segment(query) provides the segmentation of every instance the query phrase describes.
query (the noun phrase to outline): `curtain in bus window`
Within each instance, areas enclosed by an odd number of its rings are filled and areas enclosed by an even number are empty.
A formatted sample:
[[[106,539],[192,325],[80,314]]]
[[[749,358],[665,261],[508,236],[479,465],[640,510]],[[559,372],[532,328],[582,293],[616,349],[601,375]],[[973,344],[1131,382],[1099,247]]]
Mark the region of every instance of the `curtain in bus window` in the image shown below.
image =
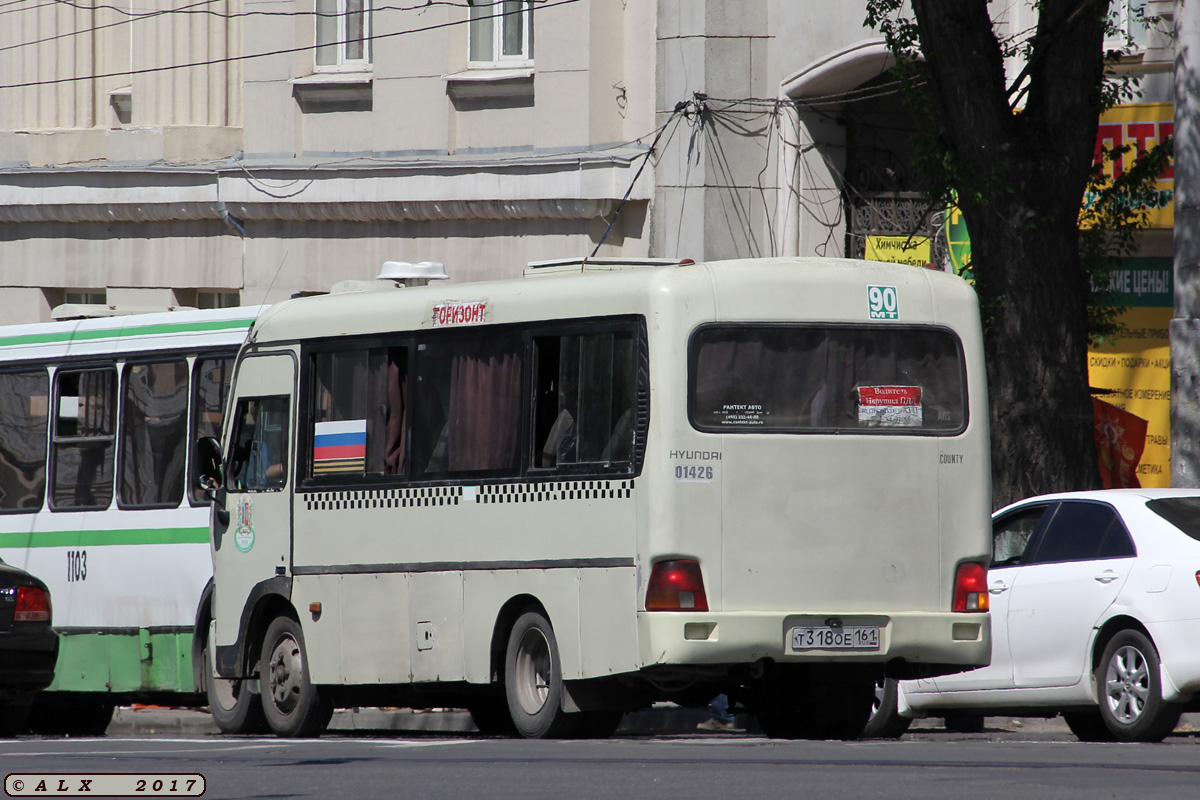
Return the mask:
[[[520,418],[520,396],[521,360],[517,343],[508,336],[490,341],[460,343],[461,351],[452,359],[447,428],[447,465],[451,472],[465,471],[514,469],[517,465]]]
[[[388,351],[386,371],[387,412],[386,417],[384,456],[384,473],[389,474],[405,474],[407,390],[407,350],[402,348],[394,348]]]
[[[626,332],[589,334],[534,338],[538,372],[535,377],[534,465],[543,468],[582,463],[607,463],[628,461],[632,448],[633,424],[633,358],[632,335]]]
[[[222,422],[230,384],[234,358],[203,358],[196,360],[193,385],[193,427],[187,440],[192,450],[192,470],[188,485],[188,494],[193,503],[204,503],[208,500],[197,485],[198,477],[196,471],[199,461],[195,452],[196,442],[203,437],[221,438]]]
[[[49,380],[46,370],[0,374],[0,511],[35,510],[41,507],[45,490],[46,476],[46,437],[48,424],[49,394]]]
[[[55,420],[52,490],[52,508],[59,509],[107,508],[111,501],[113,489],[113,440],[116,400],[116,370],[106,368],[74,371],[61,371],[56,375],[58,404]]]
[[[181,358],[157,363],[126,365],[124,370],[119,480],[118,497],[123,506],[177,506],[183,498],[187,421],[188,379],[187,362]]]
[[[702,428],[744,430],[816,430],[861,431],[873,428],[958,431],[966,416],[961,354],[952,334],[937,329],[782,326],[755,326],[736,328],[708,328],[697,335],[690,378],[693,421]]]

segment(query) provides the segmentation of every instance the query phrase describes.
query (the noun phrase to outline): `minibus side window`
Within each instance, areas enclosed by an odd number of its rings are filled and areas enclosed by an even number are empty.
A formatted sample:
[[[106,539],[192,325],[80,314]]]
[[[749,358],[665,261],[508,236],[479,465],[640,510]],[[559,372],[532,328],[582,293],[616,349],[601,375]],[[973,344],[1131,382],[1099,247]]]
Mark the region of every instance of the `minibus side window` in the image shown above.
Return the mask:
[[[228,468],[228,487],[235,491],[266,491],[279,490],[285,485],[287,468],[287,428],[288,398],[284,396],[257,398],[241,398],[238,402]]]
[[[417,345],[417,355],[412,452],[413,479],[424,479],[470,472],[488,472],[499,475],[516,475],[520,456],[522,345],[517,333],[496,331],[486,337],[458,338],[433,338]]]
[[[407,347],[317,352],[313,357],[313,386],[310,412],[313,448],[308,476],[313,478],[346,475],[397,475],[405,472],[405,438],[407,403]]]
[[[31,512],[41,509],[46,485],[46,438],[49,416],[49,378],[45,369],[20,372],[0,373],[0,512],[24,511]]]
[[[633,336],[627,332],[599,332],[574,335],[534,337],[535,358],[533,448],[531,463],[534,468],[553,468],[567,465],[624,462],[630,459],[633,436]]]

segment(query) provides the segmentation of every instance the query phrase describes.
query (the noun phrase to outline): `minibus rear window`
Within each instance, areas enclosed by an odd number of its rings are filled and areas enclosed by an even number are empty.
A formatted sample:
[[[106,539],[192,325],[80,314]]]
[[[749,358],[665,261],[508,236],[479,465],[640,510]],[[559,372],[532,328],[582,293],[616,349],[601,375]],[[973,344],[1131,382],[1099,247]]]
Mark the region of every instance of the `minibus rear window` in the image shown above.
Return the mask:
[[[784,432],[925,434],[950,435],[963,431],[966,423],[965,371],[960,343],[950,331],[934,327],[771,325],[709,325],[696,331],[689,345],[689,416],[698,430],[755,433]]]

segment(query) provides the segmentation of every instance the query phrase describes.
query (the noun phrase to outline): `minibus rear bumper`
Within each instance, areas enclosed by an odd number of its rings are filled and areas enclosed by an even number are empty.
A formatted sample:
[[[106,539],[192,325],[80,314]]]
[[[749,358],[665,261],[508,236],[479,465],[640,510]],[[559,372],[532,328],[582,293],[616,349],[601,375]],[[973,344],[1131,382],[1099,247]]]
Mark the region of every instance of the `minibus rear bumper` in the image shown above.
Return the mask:
[[[677,612],[638,612],[639,655],[642,667],[751,664],[767,658],[782,663],[826,662],[889,663],[889,673],[897,677],[920,677],[957,671],[989,664],[991,651],[990,620],[988,613],[915,612],[881,613]],[[839,647],[821,647],[820,637],[840,643]],[[862,638],[858,641],[846,641],[851,633]]]

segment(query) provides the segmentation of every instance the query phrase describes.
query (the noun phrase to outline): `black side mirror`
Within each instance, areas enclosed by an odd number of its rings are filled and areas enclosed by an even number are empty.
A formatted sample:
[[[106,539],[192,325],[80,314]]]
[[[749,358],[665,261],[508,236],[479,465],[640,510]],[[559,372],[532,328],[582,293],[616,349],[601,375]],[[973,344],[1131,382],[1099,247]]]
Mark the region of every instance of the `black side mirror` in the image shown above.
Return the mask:
[[[196,450],[197,464],[196,474],[198,487],[220,510],[224,510],[224,502],[225,498],[221,449],[218,440],[212,437],[202,437],[197,442]]]

